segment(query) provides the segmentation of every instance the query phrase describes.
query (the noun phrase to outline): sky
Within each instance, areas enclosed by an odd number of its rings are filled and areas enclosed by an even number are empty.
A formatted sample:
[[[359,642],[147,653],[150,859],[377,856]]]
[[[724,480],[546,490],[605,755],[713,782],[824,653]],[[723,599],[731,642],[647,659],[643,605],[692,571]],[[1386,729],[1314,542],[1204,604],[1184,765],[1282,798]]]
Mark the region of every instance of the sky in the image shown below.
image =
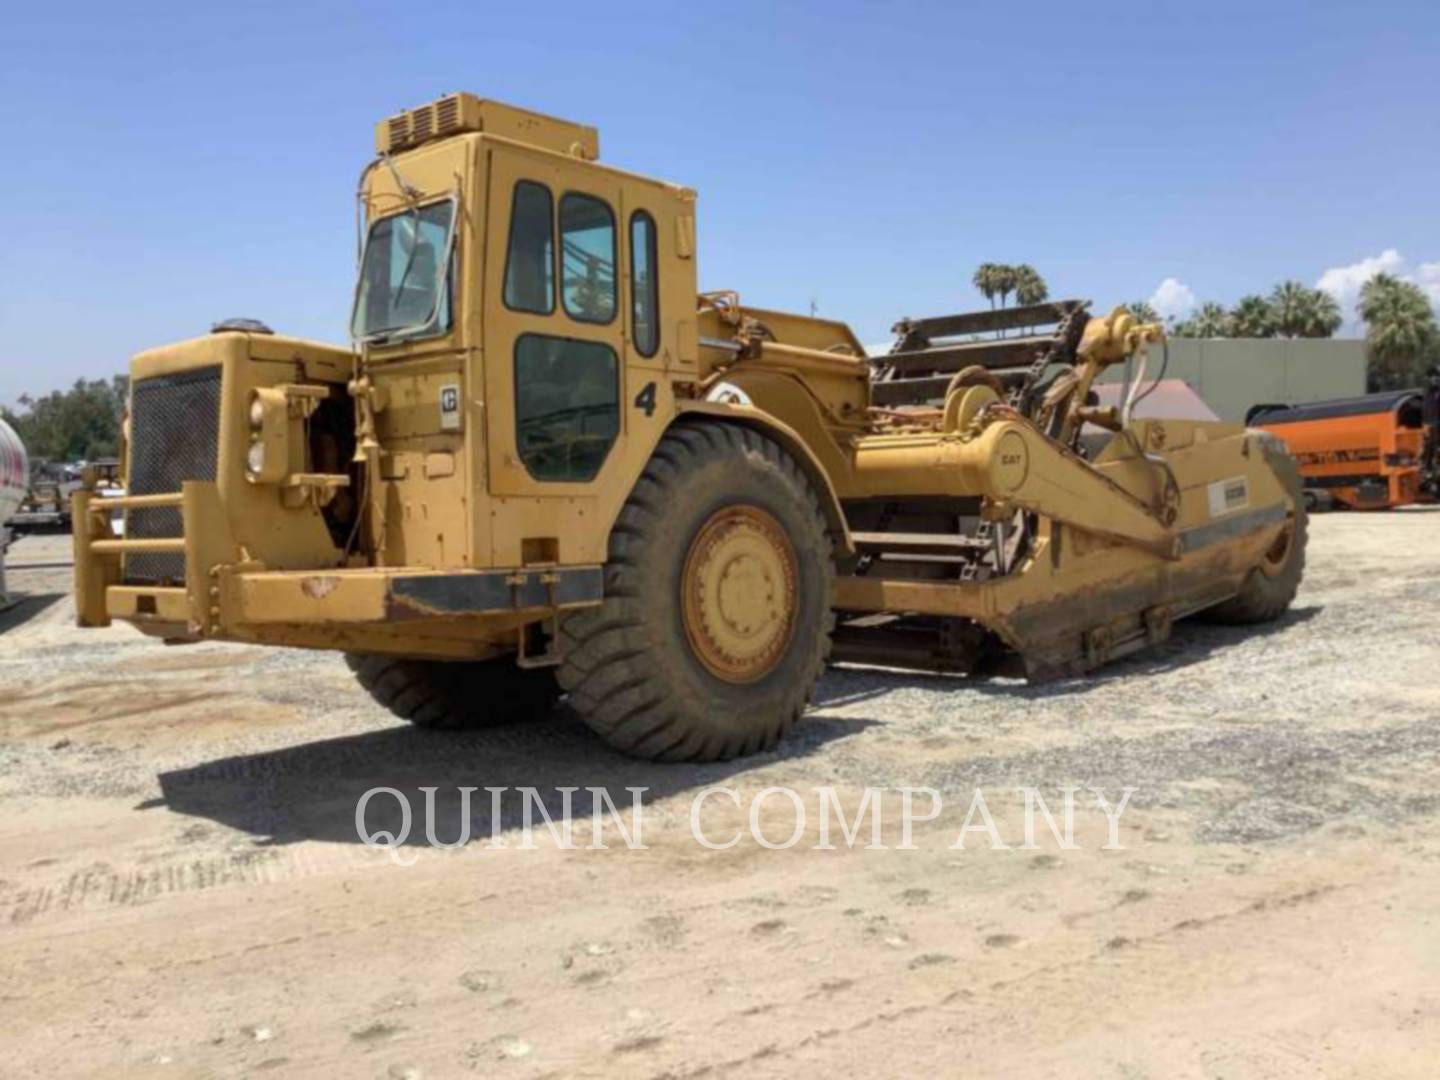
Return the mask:
[[[122,371],[134,351],[203,333],[225,316],[259,317],[281,332],[344,343],[354,272],[354,189],[379,119],[459,89],[598,126],[604,162],[697,187],[700,287],[735,289],[754,306],[808,310],[849,322],[864,342],[885,341],[894,320],[983,306],[968,280],[978,262],[1031,262],[1057,297],[1090,297],[1101,308],[1143,298],[1177,316],[1204,299],[1226,303],[1290,277],[1332,289],[1349,310],[1365,277],[1381,268],[1419,282],[1440,302],[1440,4],[1395,2],[959,3],[499,4],[495,3],[190,3],[12,4],[0,44],[0,237],[0,403]]]

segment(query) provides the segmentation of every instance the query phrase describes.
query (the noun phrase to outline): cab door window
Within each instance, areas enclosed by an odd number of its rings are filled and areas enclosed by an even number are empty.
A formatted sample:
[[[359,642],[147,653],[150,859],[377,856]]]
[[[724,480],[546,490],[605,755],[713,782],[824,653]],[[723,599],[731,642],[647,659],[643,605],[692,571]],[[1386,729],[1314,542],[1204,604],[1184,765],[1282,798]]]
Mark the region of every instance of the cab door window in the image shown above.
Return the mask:
[[[565,311],[573,320],[606,325],[614,320],[617,306],[615,218],[608,204],[593,196],[572,192],[563,196],[560,207],[560,230],[562,277],[562,295]]]
[[[534,480],[554,482],[587,482],[597,475],[619,431],[619,362],[615,349],[601,342],[526,333],[516,339],[514,357],[515,415],[517,450],[521,460]]]
[[[513,310],[542,314],[554,312],[554,239],[553,200],[548,187],[532,181],[522,180],[516,183],[513,195],[503,294],[504,304]]]
[[[645,357],[652,357],[656,353],[659,341],[656,230],[654,219],[646,211],[638,210],[630,217],[630,290],[632,313],[632,335],[636,352]]]

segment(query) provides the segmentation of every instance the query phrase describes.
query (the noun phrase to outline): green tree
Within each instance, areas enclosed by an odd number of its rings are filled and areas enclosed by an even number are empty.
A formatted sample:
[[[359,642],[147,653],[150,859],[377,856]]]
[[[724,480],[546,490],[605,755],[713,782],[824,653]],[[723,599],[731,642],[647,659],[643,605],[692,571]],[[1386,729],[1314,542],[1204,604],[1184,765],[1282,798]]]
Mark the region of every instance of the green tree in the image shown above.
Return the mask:
[[[1045,302],[1049,298],[1048,286],[1043,277],[1030,264],[1019,264],[1014,268],[1015,278],[1015,292],[1017,304],[1028,306]]]
[[[1339,328],[1343,320],[1337,303],[1329,294],[1307,287],[1298,281],[1288,280],[1276,286],[1269,298],[1275,332],[1287,338],[1328,338]]]
[[[1222,305],[1213,301],[1208,301],[1200,305],[1190,318],[1179,323],[1173,330],[1173,334],[1178,337],[1201,338],[1216,338],[1230,336],[1230,317]]]
[[[1440,350],[1440,333],[1433,310],[1424,292],[1415,285],[1386,274],[1377,274],[1362,287],[1358,309],[1361,319],[1367,324],[1366,338],[1369,354],[1369,381],[1372,390],[1402,389],[1419,384],[1424,370]]]
[[[979,292],[989,300],[992,310],[996,307],[995,298],[999,296],[1001,309],[1005,307],[1011,293],[1016,291],[1021,282],[1020,268],[1008,264],[992,263],[981,263],[972,276],[972,283]],[[997,336],[1004,337],[1004,331],[1000,330]]]
[[[1161,321],[1161,317],[1154,307],[1147,301],[1139,300],[1125,304],[1126,309],[1138,320],[1143,323],[1157,323]]]
[[[39,398],[22,395],[17,402],[24,410],[19,412],[0,408],[0,413],[24,442],[32,458],[56,461],[69,461],[113,456],[118,453],[121,422],[128,394],[128,380],[124,375],[107,380],[80,380],[68,391],[56,391]]]
[[[1310,332],[1303,336],[1319,338],[1330,338],[1342,326],[1344,319],[1337,301],[1332,295],[1316,288],[1312,293],[1311,319],[1309,327]]]
[[[1275,331],[1281,336],[1293,338],[1302,336],[1301,332],[1308,322],[1310,290],[1299,281],[1287,280],[1276,286],[1270,294],[1269,299]]]
[[[1008,298],[1011,292],[1015,291],[1019,281],[1017,268],[1008,264],[997,264],[995,267],[996,291],[1000,297],[1000,305],[1003,309],[1007,304]]]
[[[985,262],[980,264],[973,273],[971,281],[976,290],[989,302],[992,309],[996,307],[995,298],[999,293],[999,272],[1002,268],[996,263]]]
[[[1240,338],[1267,338],[1275,336],[1276,328],[1275,314],[1269,301],[1257,294],[1248,294],[1237,301],[1228,318],[1228,329],[1225,336]]]

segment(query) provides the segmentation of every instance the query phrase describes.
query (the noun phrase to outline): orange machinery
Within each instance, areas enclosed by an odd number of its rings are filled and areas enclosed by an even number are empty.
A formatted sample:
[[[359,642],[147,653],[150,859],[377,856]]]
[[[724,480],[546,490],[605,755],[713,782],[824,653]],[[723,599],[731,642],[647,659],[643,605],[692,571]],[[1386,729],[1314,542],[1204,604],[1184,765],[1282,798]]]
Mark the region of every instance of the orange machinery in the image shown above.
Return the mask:
[[[1283,439],[1300,466],[1308,502],[1313,509],[1335,504],[1351,509],[1382,509],[1440,499],[1440,369],[1431,369],[1426,387],[1295,406],[1257,405],[1246,414],[1247,425],[1263,428]]]

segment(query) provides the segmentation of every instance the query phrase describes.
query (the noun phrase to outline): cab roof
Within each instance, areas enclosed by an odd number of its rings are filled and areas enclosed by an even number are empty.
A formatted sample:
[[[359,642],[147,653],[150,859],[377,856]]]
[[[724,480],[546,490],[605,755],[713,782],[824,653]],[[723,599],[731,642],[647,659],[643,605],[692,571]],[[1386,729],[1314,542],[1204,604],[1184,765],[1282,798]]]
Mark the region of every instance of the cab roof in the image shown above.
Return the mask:
[[[593,161],[599,158],[598,129],[491,100],[482,99],[468,93],[455,93],[419,107],[398,113],[378,123],[375,132],[376,151],[381,155],[394,154],[433,141],[468,132],[487,132],[553,151]]]

